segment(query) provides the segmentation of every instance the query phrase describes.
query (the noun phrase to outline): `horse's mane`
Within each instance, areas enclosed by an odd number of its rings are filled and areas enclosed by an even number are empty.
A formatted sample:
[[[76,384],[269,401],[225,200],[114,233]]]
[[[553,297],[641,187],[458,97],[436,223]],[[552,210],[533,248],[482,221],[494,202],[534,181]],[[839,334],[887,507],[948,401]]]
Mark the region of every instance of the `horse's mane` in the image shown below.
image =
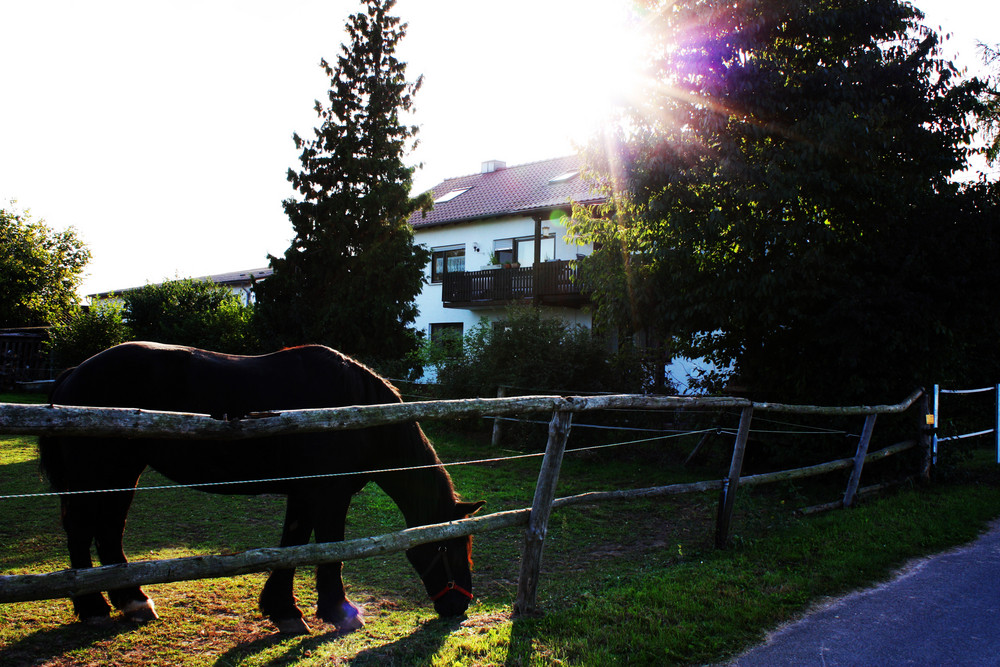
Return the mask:
[[[440,466],[436,470],[452,501],[456,503],[460,500],[450,476],[443,466],[432,444],[423,431],[418,422],[397,423],[398,441],[401,447],[400,454],[408,460],[421,460],[429,455]],[[403,398],[397,387],[388,380],[363,363],[337,352],[341,356],[348,361],[352,371],[352,381],[358,384],[350,389],[359,391],[359,397],[363,397],[365,404],[378,404],[403,403]]]

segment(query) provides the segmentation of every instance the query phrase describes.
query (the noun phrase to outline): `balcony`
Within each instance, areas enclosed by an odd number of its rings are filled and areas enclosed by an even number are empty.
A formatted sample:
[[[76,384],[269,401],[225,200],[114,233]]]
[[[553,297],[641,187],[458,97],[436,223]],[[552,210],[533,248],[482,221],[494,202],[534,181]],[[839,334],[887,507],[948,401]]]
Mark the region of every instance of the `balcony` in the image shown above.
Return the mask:
[[[442,290],[442,300],[445,307],[466,309],[502,305],[513,302],[531,301],[545,305],[577,307],[585,303],[587,299],[577,279],[577,263],[569,261],[550,261],[523,268],[501,268],[467,272],[446,273],[443,277]]]

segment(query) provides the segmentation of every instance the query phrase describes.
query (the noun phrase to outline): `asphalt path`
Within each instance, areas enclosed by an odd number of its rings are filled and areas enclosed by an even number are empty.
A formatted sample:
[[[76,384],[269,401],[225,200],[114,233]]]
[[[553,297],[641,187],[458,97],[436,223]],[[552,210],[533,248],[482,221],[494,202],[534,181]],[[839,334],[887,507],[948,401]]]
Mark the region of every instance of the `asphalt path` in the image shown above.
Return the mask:
[[[826,667],[918,665],[937,666],[953,665],[1000,666],[1000,522],[996,522],[979,538],[966,546],[910,563],[892,580],[870,589],[856,592],[828,603],[802,618],[771,633],[765,643],[736,658],[730,665],[744,667],[793,665],[797,667],[821,666]]]

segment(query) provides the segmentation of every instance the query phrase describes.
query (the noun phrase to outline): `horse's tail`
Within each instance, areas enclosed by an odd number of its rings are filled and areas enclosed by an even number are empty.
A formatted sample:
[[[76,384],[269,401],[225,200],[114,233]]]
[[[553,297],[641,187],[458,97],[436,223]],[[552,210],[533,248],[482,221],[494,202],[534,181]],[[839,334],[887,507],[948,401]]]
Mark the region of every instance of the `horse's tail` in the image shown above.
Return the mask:
[[[38,440],[39,459],[40,469],[54,489],[64,488],[63,466],[61,464],[61,459],[57,454],[59,450],[59,436],[41,436]],[[70,368],[62,372],[55,381],[49,393],[49,401],[50,405],[54,403],[56,393],[74,369]]]

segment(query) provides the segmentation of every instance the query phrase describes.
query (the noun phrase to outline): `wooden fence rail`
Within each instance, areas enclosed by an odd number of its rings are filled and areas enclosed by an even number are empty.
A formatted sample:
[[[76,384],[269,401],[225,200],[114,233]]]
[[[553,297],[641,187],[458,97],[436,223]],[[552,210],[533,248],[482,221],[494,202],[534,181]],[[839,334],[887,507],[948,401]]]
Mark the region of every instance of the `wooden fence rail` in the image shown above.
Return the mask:
[[[922,430],[919,438],[868,454],[867,449],[875,414],[902,413],[924,395],[919,390],[900,403],[892,405],[839,407],[801,406],[753,402],[735,398],[653,397],[621,395],[589,397],[533,397],[459,400],[264,413],[226,422],[203,415],[124,409],[0,404],[0,434],[160,437],[226,440],[366,427],[417,419],[507,415],[551,411],[554,415],[532,508],[503,512],[355,540],[280,548],[253,549],[238,554],[189,557],[40,574],[0,576],[0,603],[47,599],[126,586],[228,576],[285,567],[349,560],[405,550],[421,543],[527,524],[515,611],[526,614],[534,612],[541,559],[549,514],[555,508],[607,500],[721,490],[719,526],[716,539],[724,546],[737,487],[801,478],[853,467],[849,488],[840,505],[849,506],[864,464],[929,442]],[[630,490],[586,493],[557,499],[554,492],[573,412],[616,408],[668,409],[740,407],[742,416],[729,475],[726,479]],[[828,415],[863,415],[867,418],[861,444],[855,457],[789,470],[741,477],[742,456],[754,411]]]
[[[631,395],[614,395],[581,397],[535,396],[503,398],[485,398],[293,410],[254,413],[238,419],[216,419],[208,415],[123,408],[101,408],[0,403],[0,434],[190,439],[213,440],[231,440],[318,432],[326,430],[354,429],[429,418],[457,418],[547,412],[579,412],[608,409],[752,408],[756,411],[764,411],[832,415],[860,415],[903,412],[923,393],[916,392],[903,402],[895,405],[839,407],[802,406],[752,402],[746,399],[732,398],[655,397]]]

